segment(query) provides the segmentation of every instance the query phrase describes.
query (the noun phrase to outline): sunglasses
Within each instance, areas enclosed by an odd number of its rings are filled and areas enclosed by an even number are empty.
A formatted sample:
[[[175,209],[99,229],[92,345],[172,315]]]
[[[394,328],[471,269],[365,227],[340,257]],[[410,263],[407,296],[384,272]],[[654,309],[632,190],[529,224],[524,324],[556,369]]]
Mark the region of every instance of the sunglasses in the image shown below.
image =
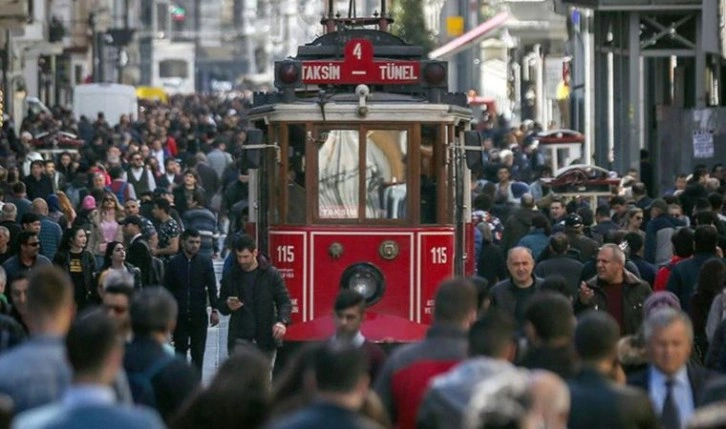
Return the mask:
[[[28,246],[34,247],[38,247],[40,244],[40,242],[29,242],[25,244]]]

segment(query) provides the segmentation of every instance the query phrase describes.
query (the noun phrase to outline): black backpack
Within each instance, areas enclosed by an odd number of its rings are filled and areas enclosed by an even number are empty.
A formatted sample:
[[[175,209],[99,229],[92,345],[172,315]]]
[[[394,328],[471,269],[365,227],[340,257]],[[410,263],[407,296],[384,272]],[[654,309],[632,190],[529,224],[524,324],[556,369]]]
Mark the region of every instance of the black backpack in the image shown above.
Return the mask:
[[[167,355],[153,363],[146,369],[141,372],[127,372],[127,376],[134,403],[140,405],[144,405],[152,408],[156,408],[156,395],[152,381],[155,376],[157,375],[176,359],[172,356]]]

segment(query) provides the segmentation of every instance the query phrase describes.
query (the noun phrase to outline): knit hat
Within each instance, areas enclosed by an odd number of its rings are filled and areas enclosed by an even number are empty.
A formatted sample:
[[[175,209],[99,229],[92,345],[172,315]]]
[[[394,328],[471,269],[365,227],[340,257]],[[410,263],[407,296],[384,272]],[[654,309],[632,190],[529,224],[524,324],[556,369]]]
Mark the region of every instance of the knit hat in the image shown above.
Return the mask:
[[[92,210],[96,209],[96,202],[93,196],[92,195],[88,195],[83,199],[82,204],[82,208],[88,210]]]
[[[46,199],[47,205],[48,203],[49,210],[51,213],[55,212],[59,212],[61,211],[59,199],[57,195],[55,194],[50,194]]]
[[[667,291],[659,291],[654,293],[646,299],[643,306],[644,312],[644,317],[647,318],[653,311],[663,308],[671,308],[679,311],[681,310],[681,306],[679,298],[671,292]]]

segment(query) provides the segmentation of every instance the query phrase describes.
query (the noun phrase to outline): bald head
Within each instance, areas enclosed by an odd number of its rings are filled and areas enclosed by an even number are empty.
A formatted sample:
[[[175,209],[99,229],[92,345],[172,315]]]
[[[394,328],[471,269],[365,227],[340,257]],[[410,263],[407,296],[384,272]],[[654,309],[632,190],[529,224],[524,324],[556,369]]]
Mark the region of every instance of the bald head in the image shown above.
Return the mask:
[[[530,249],[523,247],[514,247],[508,251],[507,267],[512,278],[518,287],[530,287],[533,283],[533,278],[534,260]]]
[[[534,208],[535,204],[535,201],[533,195],[528,193],[526,193],[521,196],[521,206],[529,209]]]
[[[17,217],[17,207],[12,203],[7,203],[3,205],[1,213],[2,213],[2,220],[8,220],[15,221]]]
[[[545,423],[543,427],[555,429],[560,428],[565,429],[567,425],[570,408],[570,395],[568,387],[560,377],[548,371],[539,370],[531,372],[528,389],[533,402],[532,409],[535,419]]]

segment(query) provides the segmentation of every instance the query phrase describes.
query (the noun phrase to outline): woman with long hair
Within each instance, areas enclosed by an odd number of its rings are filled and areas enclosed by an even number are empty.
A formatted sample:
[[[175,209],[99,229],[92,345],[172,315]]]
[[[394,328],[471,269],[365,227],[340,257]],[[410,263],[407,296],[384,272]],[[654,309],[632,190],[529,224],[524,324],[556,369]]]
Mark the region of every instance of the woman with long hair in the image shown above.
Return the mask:
[[[109,243],[114,241],[119,242],[123,240],[123,233],[122,228],[119,222],[123,217],[123,210],[116,197],[111,191],[104,191],[100,206],[90,215],[90,219],[93,225],[91,235],[89,239],[89,248],[96,257],[98,266],[103,263],[102,259]]]
[[[626,216],[626,220],[627,224],[626,229],[629,232],[635,232],[641,235],[644,240],[645,238],[645,232],[641,228],[643,222],[644,216],[644,211],[640,208],[632,208],[627,212]]]
[[[106,247],[104,255],[103,264],[99,274],[97,284],[99,295],[102,295],[101,290],[103,287],[103,282],[108,274],[113,271],[125,272],[131,274],[134,279],[134,288],[138,290],[142,288],[141,273],[139,269],[126,261],[126,250],[124,244],[118,241],[111,241]]]
[[[71,201],[68,196],[64,192],[59,190],[55,193],[58,199],[60,210],[63,214],[67,220],[69,226],[72,225],[76,217],[76,212]]]
[[[74,297],[78,310],[82,310],[97,303],[98,299],[94,285],[94,278],[96,271],[96,266],[95,259],[92,253],[85,249],[87,242],[87,234],[81,225],[75,225],[65,230],[60,246],[53,259],[53,263],[66,271],[69,275],[74,285]]]

